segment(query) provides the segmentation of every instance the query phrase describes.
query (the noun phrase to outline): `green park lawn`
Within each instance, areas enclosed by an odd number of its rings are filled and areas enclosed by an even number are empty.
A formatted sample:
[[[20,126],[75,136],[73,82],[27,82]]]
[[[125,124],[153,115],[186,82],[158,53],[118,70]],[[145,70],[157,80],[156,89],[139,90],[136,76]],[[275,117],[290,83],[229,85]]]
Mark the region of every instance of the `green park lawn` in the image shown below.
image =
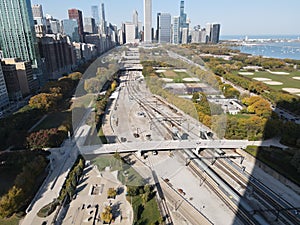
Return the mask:
[[[111,167],[111,171],[119,171],[118,175],[118,179],[124,184],[134,186],[141,186],[145,184],[145,181],[129,164],[125,163],[121,160],[117,159],[112,155],[105,155],[97,157],[93,160],[93,164],[97,165],[99,171],[104,171],[106,167]]]
[[[57,128],[61,125],[66,121],[70,122],[70,124],[72,120],[71,115],[72,117],[72,112],[70,111],[66,111],[62,112],[57,112],[46,115],[48,116],[33,130],[34,132],[45,129]]]
[[[142,225],[155,224],[159,221],[160,215],[158,208],[158,206],[155,198],[154,197],[150,200],[143,206],[141,196],[136,196],[132,197],[132,205],[134,212],[134,225]],[[128,201],[131,202],[131,197],[128,196]]]
[[[283,83],[282,85],[267,85],[271,88],[277,90],[282,90],[282,88],[300,88],[300,80],[296,80],[292,78],[295,77],[300,77],[300,72],[296,71],[292,72],[288,75],[282,75],[272,74],[268,72],[254,72],[254,75],[243,75],[241,76],[247,77],[251,79],[256,78],[267,78],[273,80],[271,81],[275,81]],[[238,74],[238,72],[235,73]]]
[[[172,70],[167,70],[167,71],[163,73],[163,75],[165,78],[169,78],[174,80],[175,83],[180,83],[184,82],[183,79],[186,78],[191,77],[185,72],[176,72]]]
[[[18,225],[20,220],[20,218],[15,215],[7,219],[1,219],[0,217],[0,224],[3,225]]]

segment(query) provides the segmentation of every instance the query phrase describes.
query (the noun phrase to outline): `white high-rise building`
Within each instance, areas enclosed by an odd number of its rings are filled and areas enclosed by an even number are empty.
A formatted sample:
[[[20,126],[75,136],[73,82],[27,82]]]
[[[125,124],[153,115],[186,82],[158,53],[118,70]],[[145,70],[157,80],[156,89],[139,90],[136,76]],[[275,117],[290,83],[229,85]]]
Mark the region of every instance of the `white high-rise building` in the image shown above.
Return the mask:
[[[158,25],[158,38],[157,38],[159,43],[170,43],[171,41],[171,15],[168,13],[158,13],[157,17]]]
[[[131,23],[125,23],[125,35],[126,43],[135,43],[136,41],[136,28],[135,24]]]
[[[172,39],[172,43],[175,44],[179,44],[180,42],[180,18],[179,16],[175,16],[173,22],[173,26]]]
[[[152,0],[144,0],[144,42],[147,43],[151,43],[152,41]]]

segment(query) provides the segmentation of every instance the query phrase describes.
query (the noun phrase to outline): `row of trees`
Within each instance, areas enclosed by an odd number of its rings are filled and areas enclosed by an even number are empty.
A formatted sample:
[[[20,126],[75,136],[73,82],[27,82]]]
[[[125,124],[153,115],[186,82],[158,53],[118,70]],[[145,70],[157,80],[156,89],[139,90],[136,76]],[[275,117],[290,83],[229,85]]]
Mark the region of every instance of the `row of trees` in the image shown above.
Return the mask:
[[[33,197],[40,184],[45,176],[44,172],[46,167],[48,163],[45,156],[46,155],[34,154],[26,152],[24,152],[16,158],[22,157],[22,159],[15,161],[13,166],[19,166],[23,164],[22,172],[18,174],[15,180],[13,185],[6,194],[1,197],[0,202],[0,218],[6,218],[12,216],[13,214],[22,210],[27,206]],[[5,166],[9,166],[10,161],[9,163]],[[14,153],[8,153],[11,154],[16,154]]]
[[[74,195],[81,176],[82,176],[85,164],[85,161],[83,157],[81,156],[80,155],[70,171],[62,188],[60,192],[59,198],[60,203],[62,203],[65,198],[68,198],[69,201],[71,201]]]

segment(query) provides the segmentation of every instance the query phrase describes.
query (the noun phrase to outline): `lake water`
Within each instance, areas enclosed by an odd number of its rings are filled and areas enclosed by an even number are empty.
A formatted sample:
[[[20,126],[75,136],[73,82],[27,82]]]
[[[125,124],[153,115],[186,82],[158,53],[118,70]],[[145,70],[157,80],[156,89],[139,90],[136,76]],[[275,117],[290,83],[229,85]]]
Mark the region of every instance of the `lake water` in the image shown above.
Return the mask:
[[[233,49],[237,49],[244,53],[248,53],[248,54],[265,56],[267,57],[280,58],[282,59],[287,58],[300,60],[300,41],[297,41],[300,37],[296,35],[286,36],[281,36],[277,35],[279,36],[248,36],[248,39],[266,39],[281,40],[277,42],[256,42],[252,44],[254,45],[243,45],[235,47],[233,47]],[[222,39],[225,40],[242,40],[246,37],[244,36],[240,36],[234,35],[236,36],[223,36]],[[292,41],[292,40],[296,40],[296,41]]]

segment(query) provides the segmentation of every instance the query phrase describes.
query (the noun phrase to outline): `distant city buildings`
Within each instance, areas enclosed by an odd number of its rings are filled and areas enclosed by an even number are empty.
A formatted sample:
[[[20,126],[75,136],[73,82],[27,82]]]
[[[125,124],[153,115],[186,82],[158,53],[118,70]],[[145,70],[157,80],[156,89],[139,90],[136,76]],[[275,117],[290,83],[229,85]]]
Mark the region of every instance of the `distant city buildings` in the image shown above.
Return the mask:
[[[144,42],[147,43],[151,43],[152,41],[152,0],[144,0]]]

